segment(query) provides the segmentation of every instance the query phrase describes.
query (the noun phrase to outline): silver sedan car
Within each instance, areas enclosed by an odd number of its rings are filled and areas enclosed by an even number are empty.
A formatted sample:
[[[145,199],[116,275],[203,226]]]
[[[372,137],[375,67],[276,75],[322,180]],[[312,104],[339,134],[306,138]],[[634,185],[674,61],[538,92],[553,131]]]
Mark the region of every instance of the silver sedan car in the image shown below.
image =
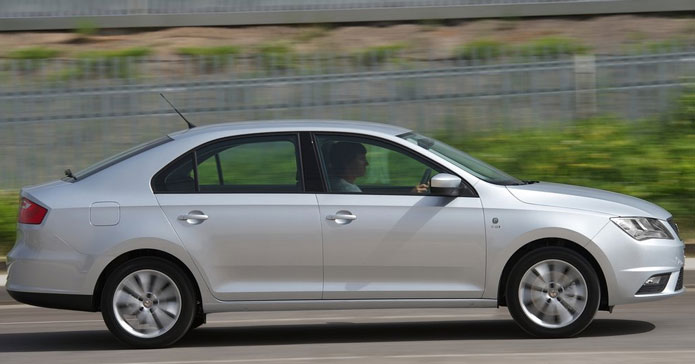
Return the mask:
[[[122,153],[58,181],[22,189],[17,241],[8,258],[7,290],[18,301],[38,306],[101,312],[107,326],[117,338],[136,347],[161,347],[173,344],[192,329],[204,323],[207,313],[258,310],[505,307],[526,332],[539,337],[567,337],[577,335],[589,325],[598,310],[611,310],[615,305],[656,300],[683,294],[684,245],[670,214],[657,205],[629,196],[584,187],[519,180],[445,144],[400,127],[372,123],[329,121],[271,121],[214,125],[177,132]]]

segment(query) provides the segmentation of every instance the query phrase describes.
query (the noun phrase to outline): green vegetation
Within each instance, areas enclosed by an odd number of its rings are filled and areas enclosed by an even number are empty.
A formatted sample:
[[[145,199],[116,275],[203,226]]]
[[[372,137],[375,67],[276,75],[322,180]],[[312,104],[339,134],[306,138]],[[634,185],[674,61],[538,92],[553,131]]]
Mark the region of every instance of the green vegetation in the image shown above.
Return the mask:
[[[671,212],[683,230],[685,239],[695,239],[695,122],[678,118],[673,121],[653,120],[629,121],[608,117],[599,117],[566,125],[560,125],[556,128],[473,133],[457,137],[441,135],[441,139],[521,179],[546,181],[587,186],[631,195],[658,204]],[[695,93],[683,96],[677,115],[684,115],[692,111],[695,104]]]
[[[633,45],[627,49],[627,53],[660,53],[677,51],[687,47],[689,45],[689,41],[686,38],[677,37],[658,41],[644,41],[637,43]]]
[[[236,46],[217,46],[215,47],[191,47],[181,48],[177,50],[178,54],[186,56],[202,56],[206,57],[225,56],[238,55],[241,51],[240,47]]]
[[[239,55],[241,52],[241,48],[237,46],[218,46],[214,47],[191,47],[181,48],[176,51],[181,56],[192,57],[198,65],[198,69],[204,72],[212,72],[217,69],[226,67],[229,63],[230,57]]]
[[[97,33],[99,29],[95,22],[88,20],[82,20],[77,23],[75,33],[84,38],[86,38]]]
[[[55,81],[61,81],[75,79],[83,79],[95,77],[124,78],[131,78],[136,76],[135,65],[128,61],[132,58],[139,58],[147,56],[151,54],[151,49],[142,47],[136,47],[115,50],[93,51],[78,54],[75,66],[63,69],[50,78]]]
[[[555,57],[561,55],[586,54],[592,49],[585,45],[578,40],[570,38],[550,36],[552,37],[544,37],[533,40],[518,46],[518,50],[522,56],[543,57]]]
[[[397,63],[399,60],[399,52],[405,49],[406,45],[403,43],[397,43],[393,44],[369,47],[363,50],[353,53],[352,57],[355,64],[366,66],[373,66],[389,62]]]
[[[295,68],[297,63],[296,54],[292,46],[285,42],[273,42],[259,45],[256,51],[256,55],[260,57],[263,68],[268,71],[277,70],[286,70]]]
[[[57,57],[60,53],[60,51],[54,49],[39,47],[32,47],[15,50],[7,53],[7,58],[14,59],[26,59],[33,60],[53,58]]]
[[[499,58],[505,50],[507,46],[503,43],[499,41],[491,39],[480,39],[468,43],[455,49],[454,52],[454,57],[458,59],[465,59],[469,60],[474,59],[479,59],[483,60]]]
[[[57,57],[61,52],[57,50],[43,47],[32,47],[28,48],[24,48],[11,51],[6,54],[6,57],[10,59],[19,61],[17,64],[19,70],[26,72],[32,72],[38,69],[41,60],[53,58]]]
[[[517,45],[510,45],[497,40],[484,38],[473,41],[454,49],[453,56],[458,59],[477,60],[488,60],[497,59],[507,55],[515,55],[523,57],[555,57],[563,55],[584,54],[589,52],[591,48],[572,38],[556,37],[542,37]]]
[[[143,57],[151,54],[151,49],[144,47],[134,47],[130,48],[111,50],[91,51],[82,53],[78,55],[79,58],[88,59],[112,59],[116,58],[139,57]]]
[[[0,191],[0,256],[5,256],[14,243],[19,199],[18,192]]]

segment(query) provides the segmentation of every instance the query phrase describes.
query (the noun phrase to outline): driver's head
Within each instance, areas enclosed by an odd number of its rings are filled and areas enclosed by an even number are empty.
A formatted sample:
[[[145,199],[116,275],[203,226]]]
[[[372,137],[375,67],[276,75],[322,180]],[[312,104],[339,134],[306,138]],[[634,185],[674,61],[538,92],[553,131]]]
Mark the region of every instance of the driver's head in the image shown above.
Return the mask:
[[[341,177],[350,177],[354,178],[364,176],[366,173],[366,168],[368,165],[366,158],[367,149],[361,144],[352,142],[338,142],[332,146],[330,155],[332,168],[337,175]]]

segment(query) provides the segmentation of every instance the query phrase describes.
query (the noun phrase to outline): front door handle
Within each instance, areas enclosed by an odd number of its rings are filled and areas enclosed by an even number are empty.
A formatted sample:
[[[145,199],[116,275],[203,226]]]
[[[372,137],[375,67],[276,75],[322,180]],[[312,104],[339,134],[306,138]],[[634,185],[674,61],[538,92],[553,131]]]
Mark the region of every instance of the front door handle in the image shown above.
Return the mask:
[[[201,223],[208,219],[208,215],[204,214],[202,211],[194,210],[195,211],[191,211],[187,214],[178,216],[178,220],[186,221],[188,223],[192,225],[196,225]]]
[[[328,220],[334,221],[338,224],[347,224],[351,222],[352,221],[357,219],[357,216],[353,214],[349,211],[343,210],[341,210],[332,215],[327,215],[326,218]]]

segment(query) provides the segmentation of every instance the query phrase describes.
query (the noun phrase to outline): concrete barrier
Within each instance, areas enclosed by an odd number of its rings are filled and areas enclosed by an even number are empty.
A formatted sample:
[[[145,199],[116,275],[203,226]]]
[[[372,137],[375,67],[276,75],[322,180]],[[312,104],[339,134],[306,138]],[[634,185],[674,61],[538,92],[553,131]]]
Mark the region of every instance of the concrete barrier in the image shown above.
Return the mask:
[[[331,9],[327,8],[312,8],[304,10],[254,11],[232,11],[210,12],[109,15],[67,15],[21,16],[0,15],[0,31],[40,30],[55,29],[76,29],[81,23],[90,22],[101,28],[113,28],[195,26],[223,26],[279,24],[401,21],[425,19],[454,19],[545,16],[658,12],[695,11],[695,0],[576,0],[578,1],[503,3],[440,6],[436,0],[431,7],[422,2],[417,6],[404,5],[400,6]]]

